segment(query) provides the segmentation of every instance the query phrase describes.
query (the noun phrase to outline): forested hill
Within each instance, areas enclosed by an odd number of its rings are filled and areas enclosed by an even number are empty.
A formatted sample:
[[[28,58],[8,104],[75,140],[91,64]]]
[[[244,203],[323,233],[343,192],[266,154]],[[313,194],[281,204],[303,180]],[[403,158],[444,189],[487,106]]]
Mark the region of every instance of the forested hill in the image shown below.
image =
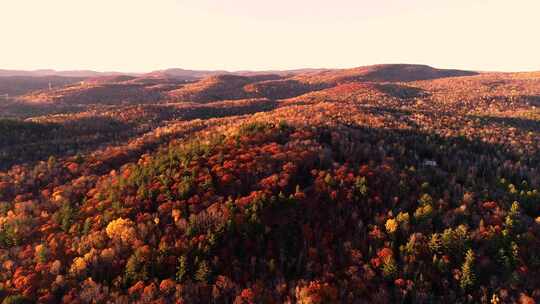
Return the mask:
[[[410,65],[383,65],[344,70],[302,71],[294,74],[216,75],[186,82],[168,77],[114,77],[29,93],[22,100],[0,106],[5,119],[0,120],[0,237],[0,297],[6,303],[533,303],[540,300],[540,109],[540,73],[476,73]]]

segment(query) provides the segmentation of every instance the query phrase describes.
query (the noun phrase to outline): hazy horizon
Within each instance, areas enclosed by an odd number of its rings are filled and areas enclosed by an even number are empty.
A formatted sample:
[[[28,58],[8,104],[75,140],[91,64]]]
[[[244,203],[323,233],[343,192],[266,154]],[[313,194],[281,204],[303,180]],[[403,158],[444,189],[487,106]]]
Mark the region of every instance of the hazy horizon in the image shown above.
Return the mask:
[[[27,69],[8,69],[0,67],[0,70],[10,71],[33,72],[47,71],[64,72],[85,72],[83,71],[102,73],[114,73],[137,74],[144,74],[159,71],[177,69],[189,71],[222,71],[231,73],[242,72],[289,71],[300,70],[315,70],[350,69],[360,67],[380,65],[397,65],[401,64],[408,65],[426,65],[434,68],[443,69],[451,69],[478,72],[506,72],[510,73],[517,72],[533,72],[540,71],[540,68],[536,70],[514,70],[516,71],[509,70],[505,71],[499,70],[478,70],[462,68],[448,67],[443,67],[430,64],[409,63],[391,62],[389,63],[370,63],[359,65],[355,65],[339,67],[294,67],[283,69],[237,69],[233,70],[221,69],[214,69],[210,68],[206,69],[192,69],[183,67],[173,66],[166,68],[154,70],[132,71],[120,70],[116,69],[110,70],[86,69],[61,69],[49,68]]]
[[[275,1],[268,3],[256,3],[246,0],[229,1],[225,3],[215,0],[186,1],[182,0],[165,0],[152,4],[142,0],[94,1],[54,0],[45,2],[28,0],[3,0],[0,7],[5,14],[0,21],[0,25],[6,46],[0,52],[0,69],[21,70],[37,70],[41,69],[111,71],[129,73],[141,73],[170,68],[179,68],[191,70],[254,70],[284,70],[310,68],[347,68],[366,65],[392,63],[426,64],[434,67],[483,71],[540,71],[540,41],[536,39],[538,26],[535,15],[540,9],[540,2],[533,0],[519,0],[511,3],[499,0],[445,0],[436,2],[425,0],[400,1],[396,0],[363,1],[341,0],[331,4],[321,0]]]

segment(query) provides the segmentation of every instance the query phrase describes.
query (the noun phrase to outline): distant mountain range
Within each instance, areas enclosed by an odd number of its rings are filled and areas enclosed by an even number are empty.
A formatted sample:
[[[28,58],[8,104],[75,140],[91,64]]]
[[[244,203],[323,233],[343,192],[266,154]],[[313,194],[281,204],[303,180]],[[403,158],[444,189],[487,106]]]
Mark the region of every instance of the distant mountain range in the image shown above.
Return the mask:
[[[250,77],[255,76],[272,74],[285,77],[303,73],[327,71],[327,69],[301,69],[282,71],[239,71],[233,72],[221,70],[191,70],[176,68],[160,70],[145,73],[102,72],[87,70],[81,70],[59,71],[51,69],[44,69],[28,71],[20,70],[10,70],[0,69],[0,95],[8,94],[8,96],[19,96],[34,91],[44,89],[51,87],[57,88],[83,81],[100,82],[116,82],[129,79],[129,77],[145,79],[152,82],[175,81],[194,81],[213,76],[222,75],[233,75]]]
[[[28,71],[20,70],[6,70],[0,69],[0,77],[39,77],[54,76],[71,77],[84,78],[105,76],[122,75],[127,73],[113,72],[100,72],[88,70],[57,71],[52,69],[44,69]]]
[[[124,75],[135,76],[143,76],[161,78],[161,77],[172,78],[183,80],[193,80],[216,75],[229,74],[246,76],[250,76],[266,74],[271,74],[286,75],[310,72],[318,72],[330,69],[305,69],[283,70],[253,71],[245,70],[232,72],[223,70],[192,70],[177,68],[169,68],[171,69],[158,70],[147,73],[128,73],[111,71],[109,72],[101,72],[89,70],[77,70],[59,71],[52,69],[44,69],[27,71],[23,70],[12,70],[0,69],[0,77],[43,77],[58,76],[65,77],[90,78]]]
[[[106,75],[86,77],[45,76],[39,77],[20,76],[0,77],[0,92],[34,104],[44,103],[75,104],[130,104],[186,101],[203,103],[221,100],[235,100],[253,98],[267,98],[274,100],[296,97],[311,92],[334,88],[344,84],[357,83],[367,83],[404,82],[449,77],[477,75],[477,72],[439,69],[424,65],[396,64],[386,64],[360,67],[349,69],[311,69],[284,71],[239,71],[235,72],[221,71],[197,71],[178,69],[170,69],[138,75]]]

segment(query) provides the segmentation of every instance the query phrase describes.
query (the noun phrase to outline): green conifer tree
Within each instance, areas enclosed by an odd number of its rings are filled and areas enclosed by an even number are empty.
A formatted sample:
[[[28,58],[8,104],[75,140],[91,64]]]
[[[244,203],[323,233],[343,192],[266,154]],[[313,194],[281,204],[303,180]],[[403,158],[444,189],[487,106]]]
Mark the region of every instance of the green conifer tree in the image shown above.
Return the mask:
[[[474,264],[475,258],[474,253],[472,249],[469,249],[466,254],[464,263],[463,264],[461,268],[460,286],[463,290],[467,290],[471,288],[474,284],[476,279],[474,272]]]

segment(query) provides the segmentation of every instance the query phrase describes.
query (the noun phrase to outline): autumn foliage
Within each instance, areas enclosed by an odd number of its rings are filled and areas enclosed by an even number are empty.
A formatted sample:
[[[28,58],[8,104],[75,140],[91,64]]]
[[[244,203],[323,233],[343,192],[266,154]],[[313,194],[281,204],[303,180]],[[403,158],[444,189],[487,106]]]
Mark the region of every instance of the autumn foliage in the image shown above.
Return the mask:
[[[13,151],[28,149],[24,141],[3,131],[0,137],[13,144],[12,148],[0,147],[0,159],[9,160],[0,175],[0,295],[5,303],[491,303],[533,303],[540,299],[540,174],[540,128],[535,96],[540,96],[540,78],[529,75],[513,74],[465,75],[431,80],[406,74],[405,82],[394,82],[396,75],[361,68],[355,71],[294,76],[296,81],[308,79],[328,85],[288,99],[204,100],[202,104],[156,104],[94,109],[71,115],[35,117],[26,121],[4,121],[0,126],[44,144],[61,139],[79,143],[77,154],[58,149],[46,157],[36,152],[31,159],[15,159]],[[280,85],[281,80],[215,77],[209,81],[185,87],[200,90],[223,80],[238,82],[222,95],[232,98],[239,87],[272,91],[269,86]],[[84,128],[80,118],[99,116],[122,122],[123,131],[114,135]],[[66,121],[82,127],[68,138],[57,135],[70,133]],[[423,70],[429,76],[432,70],[414,66],[411,71]]]

